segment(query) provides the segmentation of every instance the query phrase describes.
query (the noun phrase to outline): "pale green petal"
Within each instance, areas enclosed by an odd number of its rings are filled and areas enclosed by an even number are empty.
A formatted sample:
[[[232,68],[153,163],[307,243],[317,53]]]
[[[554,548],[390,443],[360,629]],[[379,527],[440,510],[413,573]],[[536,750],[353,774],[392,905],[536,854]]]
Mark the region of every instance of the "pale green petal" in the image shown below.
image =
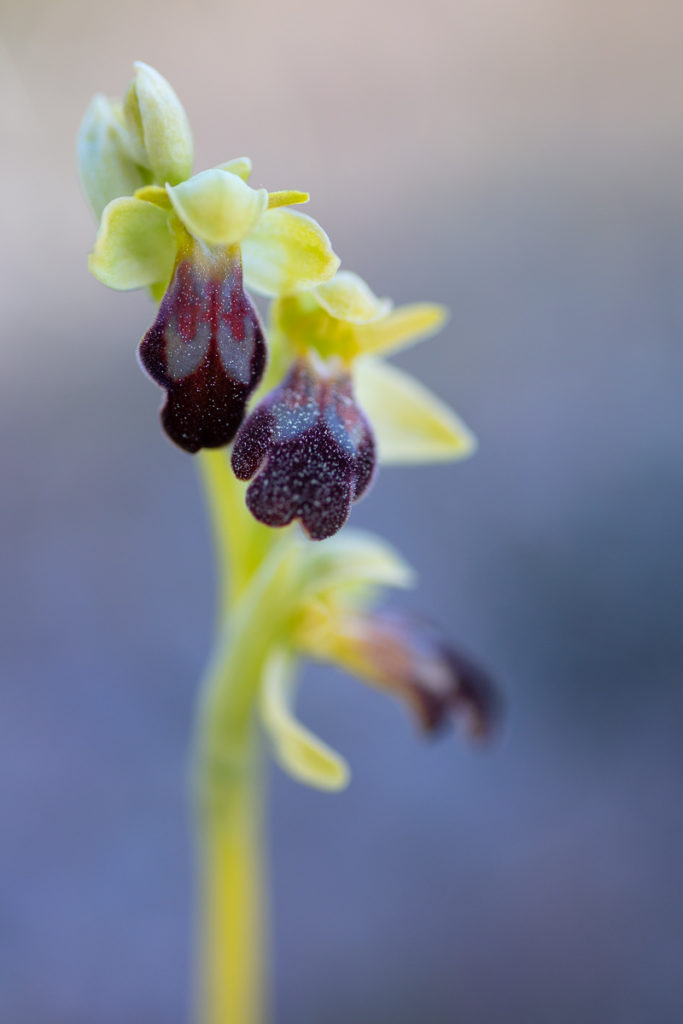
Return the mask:
[[[241,242],[254,228],[266,209],[269,195],[265,189],[254,190],[235,174],[216,167],[202,172],[174,187],[169,187],[168,192],[177,215],[191,234],[208,244],[228,246]]]
[[[155,69],[142,62],[135,62],[136,78],[129,88],[124,101],[124,110],[129,134],[133,144],[133,152],[138,162],[149,168],[158,184],[169,183],[173,185],[186,179],[191,174],[193,159],[193,144],[189,123],[183,107],[171,86]]]
[[[104,209],[94,248],[89,258],[89,268],[95,277],[109,287],[119,290],[136,289],[168,280],[172,272],[175,256],[175,240],[168,223],[168,214],[159,207],[135,198],[124,197],[112,200]]]
[[[447,308],[436,304],[424,303],[416,303],[398,307],[382,320],[359,327],[356,334],[361,355],[382,354],[389,354],[408,347],[431,336],[441,328],[448,318]]]
[[[339,259],[333,251],[328,236],[314,219],[300,212],[283,207],[266,211],[251,234],[242,243],[244,277],[247,287],[269,297],[285,295],[308,289],[332,277],[339,265]]]
[[[341,790],[349,783],[349,769],[345,760],[295,719],[292,709],[295,684],[290,658],[283,652],[277,652],[270,657],[265,667],[261,695],[261,710],[264,725],[273,743],[274,753],[282,768],[295,778],[315,788],[326,790]]]
[[[280,190],[282,191],[269,192],[268,201],[268,208],[271,209],[283,206],[297,205],[308,203],[310,199],[309,193],[295,190]]]
[[[316,295],[323,308],[335,318],[357,324],[367,324],[386,316],[389,312],[392,304],[390,299],[379,299],[362,278],[352,272],[341,270],[329,281],[316,287]]]
[[[165,210],[171,210],[171,202],[168,193],[165,188],[157,185],[148,185],[136,190],[134,194],[135,198],[140,199],[158,206]]]
[[[249,178],[252,172],[252,162],[250,158],[246,157],[240,157],[218,165],[218,168],[233,174],[237,176],[246,182]]]
[[[96,95],[88,106],[79,130],[77,145],[78,166],[84,190],[98,220],[107,204],[113,199],[121,196],[130,195],[144,184],[144,175],[130,155],[124,139],[125,131],[122,122],[121,104],[107,99],[102,95]]]
[[[325,599],[347,589],[391,587],[406,588],[414,585],[416,578],[415,572],[404,559],[387,541],[371,533],[347,528],[339,534],[320,545],[306,545],[305,553],[303,591],[307,598]]]
[[[356,395],[360,406],[371,421],[377,441],[380,461],[387,463],[414,463],[444,461],[462,458],[472,454],[476,447],[475,439],[470,431],[447,405],[414,378],[393,366],[381,362],[359,360],[356,369]]]

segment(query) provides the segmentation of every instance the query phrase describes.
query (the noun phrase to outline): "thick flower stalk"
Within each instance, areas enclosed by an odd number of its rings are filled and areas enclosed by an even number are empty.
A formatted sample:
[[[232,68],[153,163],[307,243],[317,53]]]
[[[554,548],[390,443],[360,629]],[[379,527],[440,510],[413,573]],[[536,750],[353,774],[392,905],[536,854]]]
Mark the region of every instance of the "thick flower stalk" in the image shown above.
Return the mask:
[[[375,479],[378,464],[452,460],[472,453],[474,438],[454,413],[420,383],[384,361],[386,356],[434,334],[445,322],[444,308],[426,302],[395,308],[356,275],[344,270],[318,222],[291,207],[309,200],[306,192],[250,187],[251,162],[244,157],[192,175],[193,144],[185,111],[168,83],[156,70],[140,63],[122,102],[94,97],[78,135],[81,181],[100,225],[88,266],[99,281],[119,291],[145,287],[160,306],[138,349],[142,368],[166,392],[160,417],[167,436],[185,452],[197,454],[215,540],[219,596],[215,643],[202,687],[193,759],[201,876],[198,1017],[204,1024],[261,1024],[266,1014],[263,975],[260,816],[262,801],[260,737],[265,736],[277,761],[293,777],[324,790],[341,789],[350,779],[347,762],[297,720],[294,711],[297,663],[304,657],[331,662],[404,701],[428,733],[452,719],[463,719],[473,737],[487,734],[496,704],[488,677],[429,624],[377,607],[385,588],[412,586],[413,574],[402,558],[378,537],[340,528]],[[273,299],[266,332],[249,293]]]

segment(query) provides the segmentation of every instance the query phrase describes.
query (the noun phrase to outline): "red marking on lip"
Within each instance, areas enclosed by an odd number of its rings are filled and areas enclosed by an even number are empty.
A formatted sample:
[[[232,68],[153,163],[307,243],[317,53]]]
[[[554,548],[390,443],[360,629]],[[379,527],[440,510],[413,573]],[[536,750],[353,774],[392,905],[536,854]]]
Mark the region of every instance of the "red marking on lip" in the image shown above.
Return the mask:
[[[261,378],[266,363],[266,344],[260,321],[251,301],[243,290],[241,262],[238,253],[215,249],[209,256],[197,248],[179,261],[154,323],[141,342],[139,349],[140,362],[150,377],[167,390],[167,398],[161,412],[162,423],[168,436],[183,449],[193,453],[204,447],[223,447],[232,440],[243,419],[247,400]],[[201,327],[210,339],[198,364],[182,377],[171,371],[166,330],[175,331],[182,344],[202,346]],[[241,354],[241,364],[248,366],[248,380],[238,379],[226,368],[218,341],[218,332],[221,327],[227,332],[228,343],[236,346],[249,345],[251,351]]]

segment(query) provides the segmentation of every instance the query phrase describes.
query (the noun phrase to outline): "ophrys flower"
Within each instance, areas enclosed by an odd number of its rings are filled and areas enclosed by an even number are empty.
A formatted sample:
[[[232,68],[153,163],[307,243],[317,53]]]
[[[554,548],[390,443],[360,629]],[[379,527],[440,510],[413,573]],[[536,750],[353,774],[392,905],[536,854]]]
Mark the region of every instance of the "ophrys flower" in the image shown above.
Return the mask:
[[[191,140],[182,108],[166,80],[145,65],[138,65],[138,74],[122,105],[97,97],[87,112],[81,132],[81,176],[96,211],[106,198],[94,249],[89,261],[90,270],[104,285],[121,290],[149,287],[154,297],[163,299],[157,318],[140,347],[141,364],[169,393],[161,418],[170,437],[188,451],[228,444],[244,415],[245,403],[259,381],[266,360],[262,327],[244,286],[269,297],[294,293],[330,279],[339,265],[328,238],[314,219],[286,207],[308,201],[308,194],[291,190],[272,193],[247,185],[252,164],[244,157],[189,177],[192,157]],[[111,194],[137,184],[132,196]]]

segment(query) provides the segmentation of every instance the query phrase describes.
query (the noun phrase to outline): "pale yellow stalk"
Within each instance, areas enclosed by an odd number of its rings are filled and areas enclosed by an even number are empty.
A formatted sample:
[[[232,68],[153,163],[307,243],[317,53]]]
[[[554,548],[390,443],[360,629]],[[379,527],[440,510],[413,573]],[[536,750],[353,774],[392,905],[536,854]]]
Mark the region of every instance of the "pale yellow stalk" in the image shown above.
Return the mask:
[[[214,651],[202,688],[195,749],[196,804],[199,848],[200,894],[198,993],[198,1024],[262,1024],[265,1017],[264,922],[264,880],[261,826],[263,796],[254,713],[265,659],[285,628],[292,577],[292,562],[285,539],[255,522],[244,507],[242,486],[231,475],[225,451],[204,451],[199,457],[216,545],[220,572],[217,635]]]

